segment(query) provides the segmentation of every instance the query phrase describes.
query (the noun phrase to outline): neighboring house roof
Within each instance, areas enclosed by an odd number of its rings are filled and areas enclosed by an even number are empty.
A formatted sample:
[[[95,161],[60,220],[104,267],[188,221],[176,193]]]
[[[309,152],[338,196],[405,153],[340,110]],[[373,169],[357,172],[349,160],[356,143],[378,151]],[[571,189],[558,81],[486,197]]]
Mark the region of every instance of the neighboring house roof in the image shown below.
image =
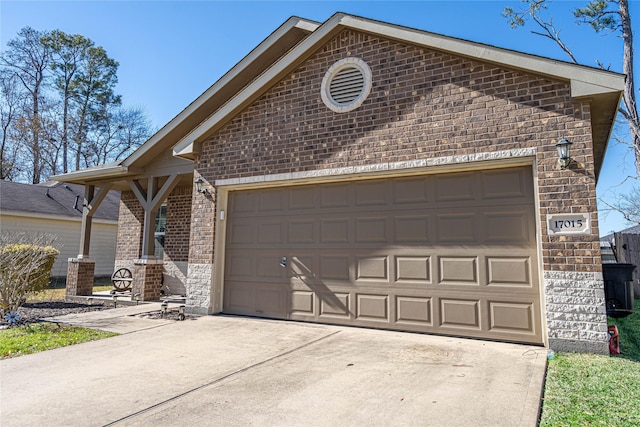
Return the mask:
[[[65,184],[61,182],[51,181],[37,185],[3,181],[0,181],[0,213],[18,212],[45,215],[55,215],[81,218],[84,195],[84,186],[76,184]],[[95,219],[100,219],[118,221],[120,193],[116,191],[110,191],[100,205],[93,217]]]
[[[623,230],[616,232],[615,233],[630,234],[640,234],[640,223],[639,225],[633,226]],[[604,242],[613,242],[614,240],[614,232],[609,234],[602,237],[601,238],[601,244],[604,240]]]
[[[125,160],[101,167],[70,173],[54,178],[72,182],[86,182],[129,177],[139,174],[146,164],[162,152],[173,148],[173,155],[184,162],[195,158],[201,143],[209,136],[257,99],[278,81],[293,71],[321,47],[343,30],[349,29],[395,40],[404,43],[423,47],[552,78],[570,83],[572,98],[591,100],[591,120],[595,169],[599,173],[624,87],[625,75],[600,69],[542,57],[377,21],[349,15],[342,13],[337,13],[321,25],[317,23],[299,18],[291,18],[279,28],[175,118]]]

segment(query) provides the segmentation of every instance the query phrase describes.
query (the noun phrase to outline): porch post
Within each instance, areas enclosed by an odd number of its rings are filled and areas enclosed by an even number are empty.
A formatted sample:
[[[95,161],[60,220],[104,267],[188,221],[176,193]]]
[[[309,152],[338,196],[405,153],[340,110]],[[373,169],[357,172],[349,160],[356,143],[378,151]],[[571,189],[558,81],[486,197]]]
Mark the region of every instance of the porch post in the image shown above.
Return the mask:
[[[77,258],[68,258],[68,265],[65,292],[66,296],[91,295],[93,290],[95,266],[95,260],[89,258],[92,218],[95,212],[108,193],[112,189],[112,184],[103,184],[96,194],[94,185],[85,185],[85,191],[83,203],[82,216],[79,251]]]
[[[161,188],[157,191],[158,181],[158,177],[149,177],[146,192],[142,187],[138,181],[131,181],[130,186],[144,210],[143,237],[141,259],[154,259],[154,237],[155,217],[162,203],[179,182],[177,173],[169,176]]]
[[[146,192],[137,180],[130,181],[130,187],[144,210],[143,233],[142,246],[140,259],[134,260],[133,273],[133,293],[139,293],[143,301],[160,299],[163,270],[162,260],[156,260],[154,254],[154,236],[156,215],[162,203],[176,186],[179,181],[177,173],[169,176],[160,189],[158,189],[158,177],[148,177]]]

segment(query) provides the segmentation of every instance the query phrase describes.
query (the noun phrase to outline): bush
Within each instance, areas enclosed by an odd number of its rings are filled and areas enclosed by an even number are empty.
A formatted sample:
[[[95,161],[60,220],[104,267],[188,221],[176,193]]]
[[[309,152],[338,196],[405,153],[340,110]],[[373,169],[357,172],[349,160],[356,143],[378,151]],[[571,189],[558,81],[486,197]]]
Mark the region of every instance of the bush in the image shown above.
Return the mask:
[[[29,239],[25,234],[11,235],[4,234],[0,240],[0,314],[4,317],[8,313],[15,313],[26,300],[29,295],[42,291],[49,283],[50,273],[59,251],[51,245],[56,238],[49,236],[33,236]],[[31,240],[31,243],[25,243],[25,240]]]

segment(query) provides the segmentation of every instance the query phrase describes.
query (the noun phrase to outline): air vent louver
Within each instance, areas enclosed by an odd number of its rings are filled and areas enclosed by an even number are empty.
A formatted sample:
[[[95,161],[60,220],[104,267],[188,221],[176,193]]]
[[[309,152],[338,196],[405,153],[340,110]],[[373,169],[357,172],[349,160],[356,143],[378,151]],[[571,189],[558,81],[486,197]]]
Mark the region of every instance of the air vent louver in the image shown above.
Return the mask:
[[[323,79],[321,87],[321,96],[323,101],[328,108],[335,112],[341,113],[351,111],[359,107],[366,99],[370,92],[372,84],[371,71],[368,65],[362,59],[350,57],[339,61],[329,68]]]
[[[362,73],[358,68],[352,67],[341,69],[334,77],[331,82],[329,91],[331,96],[335,102],[341,105],[349,104],[355,100],[361,95],[364,88],[364,77]]]

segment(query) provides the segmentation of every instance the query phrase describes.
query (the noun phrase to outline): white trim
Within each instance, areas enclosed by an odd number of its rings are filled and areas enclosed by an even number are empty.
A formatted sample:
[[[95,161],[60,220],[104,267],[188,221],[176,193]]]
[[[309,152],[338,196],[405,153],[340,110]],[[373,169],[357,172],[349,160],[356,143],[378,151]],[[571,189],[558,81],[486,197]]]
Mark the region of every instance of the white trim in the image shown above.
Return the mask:
[[[452,156],[422,159],[409,161],[374,164],[341,168],[321,169],[309,171],[266,175],[260,175],[248,177],[223,179],[215,181],[215,186],[225,186],[275,182],[282,181],[300,180],[323,177],[333,177],[387,172],[404,171],[414,169],[420,169],[437,166],[462,164],[486,161],[523,158],[535,156],[537,152],[537,147],[526,148]]]

